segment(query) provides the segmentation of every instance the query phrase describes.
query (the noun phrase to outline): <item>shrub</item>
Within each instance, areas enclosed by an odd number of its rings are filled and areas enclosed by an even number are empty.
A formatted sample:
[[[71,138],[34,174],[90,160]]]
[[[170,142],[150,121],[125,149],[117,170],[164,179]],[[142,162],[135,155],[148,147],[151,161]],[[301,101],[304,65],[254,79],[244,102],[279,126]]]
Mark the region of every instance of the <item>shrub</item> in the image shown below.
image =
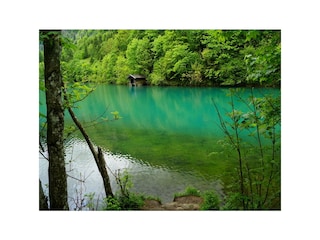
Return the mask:
[[[238,192],[234,193],[232,193],[228,196],[227,196],[225,200],[226,200],[224,207],[223,205],[223,210],[238,210],[242,209],[242,198],[240,193]]]
[[[105,198],[103,201],[104,205],[102,209],[103,210],[121,210],[121,205],[117,198],[109,196],[110,197]]]
[[[125,196],[121,195],[117,195],[114,197],[110,197],[110,196],[104,199],[103,203],[104,203],[102,210],[139,210],[144,204],[144,198],[143,196],[138,194],[130,193],[129,195]]]
[[[144,204],[144,196],[140,194],[136,194],[129,191],[133,185],[129,175],[127,171],[124,171],[121,175],[120,171],[116,171],[116,180],[120,188],[120,190],[116,193],[115,197],[109,197],[104,199],[105,206],[104,206],[103,210],[139,210]]]
[[[188,186],[184,191],[184,192],[175,193],[174,196],[174,198],[178,197],[187,196],[191,196],[189,195],[195,196],[199,196],[200,198],[201,194],[200,191],[195,188],[191,186]]]
[[[144,197],[141,195],[133,193],[129,193],[131,194],[125,196],[123,195],[118,196],[118,200],[120,204],[122,210],[137,210],[141,209],[141,208],[144,204]]]
[[[201,210],[219,210],[220,208],[220,200],[217,194],[213,191],[207,191],[203,193],[202,196],[204,200],[200,207]]]

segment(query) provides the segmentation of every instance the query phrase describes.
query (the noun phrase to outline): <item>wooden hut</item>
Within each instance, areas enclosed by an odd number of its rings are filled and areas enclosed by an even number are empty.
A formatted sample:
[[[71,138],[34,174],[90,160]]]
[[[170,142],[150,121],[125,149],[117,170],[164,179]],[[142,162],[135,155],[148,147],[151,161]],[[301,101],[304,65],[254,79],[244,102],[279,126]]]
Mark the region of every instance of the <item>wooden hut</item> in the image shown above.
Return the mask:
[[[142,75],[134,74],[130,74],[128,77],[130,87],[131,86],[139,86],[146,85],[146,77]]]

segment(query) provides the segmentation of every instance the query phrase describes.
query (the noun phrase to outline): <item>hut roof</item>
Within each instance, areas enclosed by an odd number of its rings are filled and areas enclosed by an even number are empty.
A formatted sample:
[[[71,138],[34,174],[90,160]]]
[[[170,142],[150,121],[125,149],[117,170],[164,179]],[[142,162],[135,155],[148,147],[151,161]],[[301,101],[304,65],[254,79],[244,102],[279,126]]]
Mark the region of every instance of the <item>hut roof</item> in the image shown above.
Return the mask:
[[[136,79],[134,80],[139,79],[145,79],[146,77],[142,75],[134,74],[130,74],[128,77],[128,79],[132,78],[130,79]]]

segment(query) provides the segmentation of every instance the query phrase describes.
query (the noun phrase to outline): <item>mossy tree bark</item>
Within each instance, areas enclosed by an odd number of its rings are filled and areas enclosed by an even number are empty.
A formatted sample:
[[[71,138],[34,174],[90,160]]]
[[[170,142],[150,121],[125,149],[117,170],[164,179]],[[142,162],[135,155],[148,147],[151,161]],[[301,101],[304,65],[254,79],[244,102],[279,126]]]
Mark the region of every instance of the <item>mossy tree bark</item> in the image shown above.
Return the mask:
[[[47,113],[47,141],[49,160],[49,168],[48,172],[49,180],[49,192],[50,210],[68,210],[67,191],[67,179],[65,166],[63,136],[64,126],[64,112],[62,94],[63,85],[60,68],[61,42],[61,31],[50,31],[44,30],[39,32],[43,40],[44,48],[44,63],[46,95]]]

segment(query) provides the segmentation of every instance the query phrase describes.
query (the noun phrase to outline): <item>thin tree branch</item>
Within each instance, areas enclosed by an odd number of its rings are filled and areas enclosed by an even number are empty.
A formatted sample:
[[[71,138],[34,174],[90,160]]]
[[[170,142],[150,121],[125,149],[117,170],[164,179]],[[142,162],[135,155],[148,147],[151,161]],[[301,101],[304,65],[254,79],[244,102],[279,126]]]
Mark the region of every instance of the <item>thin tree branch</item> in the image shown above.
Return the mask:
[[[78,120],[70,106],[65,87],[64,89],[63,87],[65,101],[66,101],[67,108],[70,115],[73,121],[78,128],[85,139],[94,158],[100,173],[103,180],[106,196],[113,196],[109,178],[106,167],[105,159],[104,159],[102,151],[100,147],[98,147],[98,151],[96,151],[89,137],[79,121]]]
[[[48,157],[46,157],[40,150],[39,152],[44,158],[45,159],[48,161],[49,161]]]

